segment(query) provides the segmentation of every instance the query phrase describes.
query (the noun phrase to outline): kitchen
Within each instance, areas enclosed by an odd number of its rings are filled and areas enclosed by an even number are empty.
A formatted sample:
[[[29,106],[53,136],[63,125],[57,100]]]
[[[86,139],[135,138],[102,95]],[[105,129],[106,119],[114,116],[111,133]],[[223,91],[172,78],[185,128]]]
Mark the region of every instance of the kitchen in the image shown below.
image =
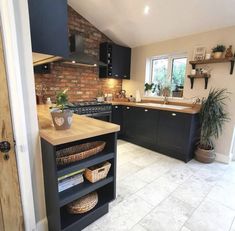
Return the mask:
[[[29,159],[32,181],[32,193],[36,221],[38,230],[46,230],[49,224],[49,230],[121,230],[198,230],[198,219],[202,219],[200,230],[215,230],[220,223],[224,231],[234,227],[234,200],[225,199],[225,194],[234,192],[232,177],[234,173],[232,158],[234,151],[234,113],[231,106],[234,102],[234,73],[230,74],[234,58],[229,59],[224,63],[206,63],[210,72],[211,78],[207,76],[202,79],[191,79],[193,66],[195,47],[202,45],[207,48],[206,54],[217,44],[234,45],[234,24],[224,24],[187,34],[173,35],[169,38],[148,40],[137,43],[136,39],[123,41],[105,30],[101,24],[103,16],[94,19],[92,9],[85,3],[78,4],[69,0],[69,5],[63,8],[63,12],[56,16],[56,8],[53,13],[43,2],[39,6],[31,1],[33,5],[29,10],[31,29],[32,48],[42,65],[34,65],[34,79],[25,82],[27,91],[23,92],[24,106],[28,118],[27,131],[34,130],[33,134],[38,134],[35,117],[36,110],[27,108],[35,103],[37,97],[40,134],[42,141],[42,154],[38,151],[41,145],[35,136],[29,143],[35,142]],[[57,151],[69,148],[63,139],[81,145],[83,141],[96,142],[95,136],[106,142],[105,152],[100,153],[100,160],[93,160],[91,156],[87,160],[99,163],[109,159],[112,165],[107,178],[92,184],[67,198],[65,193],[60,193],[61,198],[60,206],[64,206],[74,200],[85,196],[85,192],[97,190],[100,201],[95,208],[82,215],[80,221],[68,216],[63,209],[58,212],[56,201],[50,202],[57,189],[50,176],[56,166],[47,164],[49,160],[43,157],[53,144]],[[199,120],[200,104],[203,97],[207,97],[211,88],[225,88],[230,92],[228,109],[230,120],[224,124],[223,133],[215,142],[216,161],[209,165],[200,163],[193,158],[199,130]],[[145,83],[151,83],[151,67],[148,68],[155,56],[162,57],[161,63],[156,61],[156,69],[165,62],[172,63],[178,58],[187,60],[184,64],[183,87],[171,94],[183,94],[183,97],[174,97],[167,94],[160,95],[159,85],[153,86],[159,90],[153,91],[145,89]],[[71,128],[65,131],[69,138],[61,136],[51,125],[52,121],[48,110],[57,99],[56,95],[66,89],[70,108],[75,113]],[[123,63],[127,66],[120,75],[115,72],[115,50],[118,46],[127,52],[116,60],[118,64]],[[75,60],[79,55],[72,58],[55,52],[53,45],[62,52],[69,52],[69,38],[72,51],[85,53],[83,60]],[[39,42],[44,28],[48,37],[43,43],[49,51],[43,51],[33,43],[35,39]],[[208,207],[216,214],[225,213],[225,219],[215,220],[209,208],[203,218],[202,210]],[[142,6],[144,12],[141,16],[143,21],[152,16],[151,9]],[[55,33],[56,24],[65,26],[59,36]],[[34,19],[32,13],[33,6],[38,13],[42,7],[41,16],[39,12]],[[56,217],[51,220],[50,211],[52,205]],[[103,198],[111,202],[109,208],[103,203]],[[58,168],[59,174],[63,174],[64,168]],[[110,46],[114,53],[110,60]],[[46,188],[51,184],[51,195]],[[42,57],[54,62],[41,61]],[[80,46],[76,46],[76,38],[80,41]],[[108,102],[98,102],[104,97]],[[113,78],[108,77],[111,69]],[[103,121],[113,122],[114,124],[104,123]],[[53,18],[46,23],[47,17]],[[41,25],[34,21],[45,22]],[[89,167],[84,159],[84,166]],[[57,229],[51,224],[58,224]],[[141,208],[136,212],[135,207]],[[29,86],[36,86],[29,90]],[[118,139],[113,134],[117,133]],[[63,223],[63,219],[69,221]],[[92,120],[97,118],[102,120]],[[91,224],[88,228],[84,227]]]

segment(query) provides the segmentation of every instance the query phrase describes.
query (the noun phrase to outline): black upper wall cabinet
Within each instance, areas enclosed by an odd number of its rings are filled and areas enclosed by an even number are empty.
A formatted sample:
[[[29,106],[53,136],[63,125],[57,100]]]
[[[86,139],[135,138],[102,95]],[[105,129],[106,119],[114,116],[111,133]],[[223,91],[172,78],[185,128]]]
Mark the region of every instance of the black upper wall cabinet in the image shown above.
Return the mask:
[[[67,57],[69,55],[68,40],[68,29],[67,0],[62,0],[28,0],[31,33],[32,47],[32,51],[38,53],[51,55],[63,57]]]
[[[100,61],[101,61],[107,64],[107,67],[100,67],[99,72],[99,77],[102,78],[109,78],[126,79],[130,79],[130,75],[131,55],[131,48],[120,46],[116,44],[105,42],[107,43],[104,43],[100,44]]]

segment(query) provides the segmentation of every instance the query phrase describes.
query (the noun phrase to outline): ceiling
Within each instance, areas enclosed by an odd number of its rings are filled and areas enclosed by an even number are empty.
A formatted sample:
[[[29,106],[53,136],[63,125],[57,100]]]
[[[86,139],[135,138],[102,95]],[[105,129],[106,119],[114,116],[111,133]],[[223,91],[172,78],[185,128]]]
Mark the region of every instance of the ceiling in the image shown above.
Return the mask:
[[[235,15],[234,11],[235,7],[235,0],[206,0],[202,1],[196,0],[68,0],[69,5],[90,22],[115,42],[126,46],[134,47],[148,44],[164,40],[171,39],[188,35],[216,29],[229,26],[235,25]],[[149,6],[149,13],[144,15],[144,10],[146,6]]]

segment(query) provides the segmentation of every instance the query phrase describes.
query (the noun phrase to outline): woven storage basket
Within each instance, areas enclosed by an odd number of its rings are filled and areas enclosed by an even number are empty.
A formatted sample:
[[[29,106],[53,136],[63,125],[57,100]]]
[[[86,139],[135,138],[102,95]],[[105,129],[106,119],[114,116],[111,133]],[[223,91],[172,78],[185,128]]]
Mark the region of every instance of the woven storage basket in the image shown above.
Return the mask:
[[[59,150],[56,153],[56,161],[57,165],[64,165],[77,161],[87,158],[100,152],[103,151],[104,148],[106,144],[106,142],[102,141],[94,141],[96,142],[92,142],[78,145],[74,146]]]
[[[97,192],[92,192],[82,197],[75,201],[74,201],[67,205],[67,211],[71,214],[80,214],[85,213],[89,211],[95,207],[98,202],[98,196]]]
[[[84,174],[86,179],[91,182],[93,183],[98,181],[107,177],[109,171],[111,166],[111,163],[110,163],[106,161],[106,162],[103,163],[103,164],[91,167],[85,170],[85,174]]]

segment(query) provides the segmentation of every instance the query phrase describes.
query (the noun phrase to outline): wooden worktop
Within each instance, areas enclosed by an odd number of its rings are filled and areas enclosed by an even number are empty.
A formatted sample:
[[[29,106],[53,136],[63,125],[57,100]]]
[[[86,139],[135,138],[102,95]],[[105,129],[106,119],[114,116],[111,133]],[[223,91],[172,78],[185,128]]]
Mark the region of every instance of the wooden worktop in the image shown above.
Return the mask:
[[[37,109],[38,113],[38,117],[40,132],[40,137],[44,139],[53,145],[57,145],[75,141],[93,137],[105,134],[116,132],[120,130],[120,126],[118,125],[87,117],[74,114],[73,119],[72,125],[70,129],[66,130],[59,131],[54,128],[48,105],[38,105]]]
[[[171,111],[184,113],[191,114],[195,114],[199,113],[200,109],[201,106],[197,104],[191,104],[181,103],[169,102],[170,105],[176,105],[188,107],[190,108],[181,109],[167,108],[155,106],[148,105],[148,103],[162,103],[158,101],[150,101],[144,100],[140,103],[132,102],[123,102],[115,101],[109,102],[113,104],[111,105],[116,105],[129,106],[140,107],[148,109],[154,109],[167,111]]]

